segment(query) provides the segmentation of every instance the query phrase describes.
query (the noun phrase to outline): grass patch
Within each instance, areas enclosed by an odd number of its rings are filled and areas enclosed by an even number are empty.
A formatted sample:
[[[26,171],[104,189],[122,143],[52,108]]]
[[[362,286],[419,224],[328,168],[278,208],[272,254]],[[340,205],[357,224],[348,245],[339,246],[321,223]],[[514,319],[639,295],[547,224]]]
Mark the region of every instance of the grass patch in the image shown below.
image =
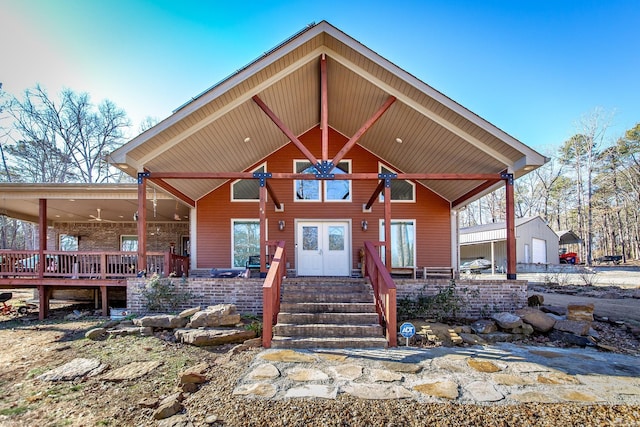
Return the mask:
[[[0,416],[15,416],[20,415],[28,411],[30,407],[24,406],[15,406],[17,407],[10,408],[0,409]]]

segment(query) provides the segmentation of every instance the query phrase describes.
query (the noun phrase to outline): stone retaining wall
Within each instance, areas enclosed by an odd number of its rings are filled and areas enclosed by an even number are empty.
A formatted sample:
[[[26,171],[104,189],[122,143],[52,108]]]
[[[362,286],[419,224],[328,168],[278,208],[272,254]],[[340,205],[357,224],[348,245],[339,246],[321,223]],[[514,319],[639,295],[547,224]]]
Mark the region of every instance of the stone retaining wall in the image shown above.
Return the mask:
[[[238,278],[234,279],[190,278],[184,280],[177,278],[172,281],[178,289],[190,292],[193,297],[187,303],[180,306],[179,310],[200,305],[204,307],[223,303],[236,305],[238,312],[245,314],[249,313],[258,315],[262,313],[262,280]],[[527,282],[520,280],[511,281],[503,280],[485,280],[481,281],[465,280],[457,280],[455,286],[465,302],[458,313],[459,317],[477,318],[504,311],[512,312],[527,305]],[[398,300],[405,298],[415,298],[421,294],[433,295],[450,285],[448,280],[407,280],[396,280]],[[145,303],[140,291],[146,284],[145,279],[132,279],[128,281],[127,296],[127,310],[138,314],[146,312]],[[300,282],[303,278],[292,279]]]

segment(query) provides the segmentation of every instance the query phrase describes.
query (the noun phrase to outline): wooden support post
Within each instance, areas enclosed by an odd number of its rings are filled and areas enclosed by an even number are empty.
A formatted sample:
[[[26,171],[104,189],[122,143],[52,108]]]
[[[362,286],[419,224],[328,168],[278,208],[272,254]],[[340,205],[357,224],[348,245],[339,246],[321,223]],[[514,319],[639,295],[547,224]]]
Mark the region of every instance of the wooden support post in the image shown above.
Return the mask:
[[[384,232],[385,240],[385,265],[390,273],[392,269],[391,244],[391,190],[390,185],[385,185],[384,190],[384,226],[385,234]]]
[[[146,220],[147,216],[146,211],[146,178],[149,173],[138,173],[138,200],[137,223],[138,246],[137,255],[137,271],[139,272],[147,269],[146,260]]]
[[[267,190],[266,185],[260,187],[259,215],[260,223],[260,276],[265,278],[267,273],[266,264],[267,259],[266,256],[266,206]]]
[[[39,253],[38,255],[37,272],[39,278],[43,278],[45,270],[47,266],[47,261],[45,257],[44,252],[47,248],[47,199],[39,199],[39,240],[38,249]]]
[[[107,316],[109,315],[108,299],[107,286],[100,286],[101,295],[102,311],[102,315],[106,317]]]
[[[322,135],[321,139],[322,155],[322,160],[327,162],[328,158],[328,96],[327,73],[327,64],[326,55],[323,53],[321,57],[321,129]]]
[[[39,303],[39,320],[43,320],[48,317],[49,313],[49,288],[43,285],[38,285]]]
[[[512,280],[516,280],[516,252],[515,229],[515,219],[514,196],[514,187],[513,174],[504,174],[506,190],[506,239],[507,261],[507,279]]]

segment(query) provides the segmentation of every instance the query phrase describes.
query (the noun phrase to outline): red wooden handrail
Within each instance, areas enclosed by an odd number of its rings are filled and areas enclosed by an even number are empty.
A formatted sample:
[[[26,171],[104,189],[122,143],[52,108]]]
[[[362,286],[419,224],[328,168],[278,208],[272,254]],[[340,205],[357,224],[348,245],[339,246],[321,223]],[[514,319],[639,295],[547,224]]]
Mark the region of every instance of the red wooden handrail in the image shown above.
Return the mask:
[[[386,329],[386,336],[389,347],[397,347],[396,292],[396,286],[389,272],[383,263],[375,246],[372,242],[367,241],[363,243],[365,248],[364,253],[365,277],[369,277],[374,293],[376,309],[379,317],[380,323],[384,325]],[[385,243],[378,243],[379,247]]]
[[[263,285],[263,317],[262,342],[264,348],[270,348],[272,339],[273,327],[277,322],[277,317],[280,307],[280,300],[282,280],[286,275],[286,260],[285,241],[279,241],[275,242],[266,242],[272,251],[271,246],[275,247],[274,255],[272,260]]]

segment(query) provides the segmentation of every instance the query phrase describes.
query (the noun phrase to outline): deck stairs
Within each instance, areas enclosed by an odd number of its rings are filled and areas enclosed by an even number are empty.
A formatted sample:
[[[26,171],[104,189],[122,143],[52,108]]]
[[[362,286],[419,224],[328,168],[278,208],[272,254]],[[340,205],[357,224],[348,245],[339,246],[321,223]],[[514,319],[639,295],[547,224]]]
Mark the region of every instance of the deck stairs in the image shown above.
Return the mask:
[[[383,328],[378,322],[371,285],[364,279],[336,278],[286,278],[282,285],[280,310],[273,331],[272,348],[385,348],[387,344]]]

